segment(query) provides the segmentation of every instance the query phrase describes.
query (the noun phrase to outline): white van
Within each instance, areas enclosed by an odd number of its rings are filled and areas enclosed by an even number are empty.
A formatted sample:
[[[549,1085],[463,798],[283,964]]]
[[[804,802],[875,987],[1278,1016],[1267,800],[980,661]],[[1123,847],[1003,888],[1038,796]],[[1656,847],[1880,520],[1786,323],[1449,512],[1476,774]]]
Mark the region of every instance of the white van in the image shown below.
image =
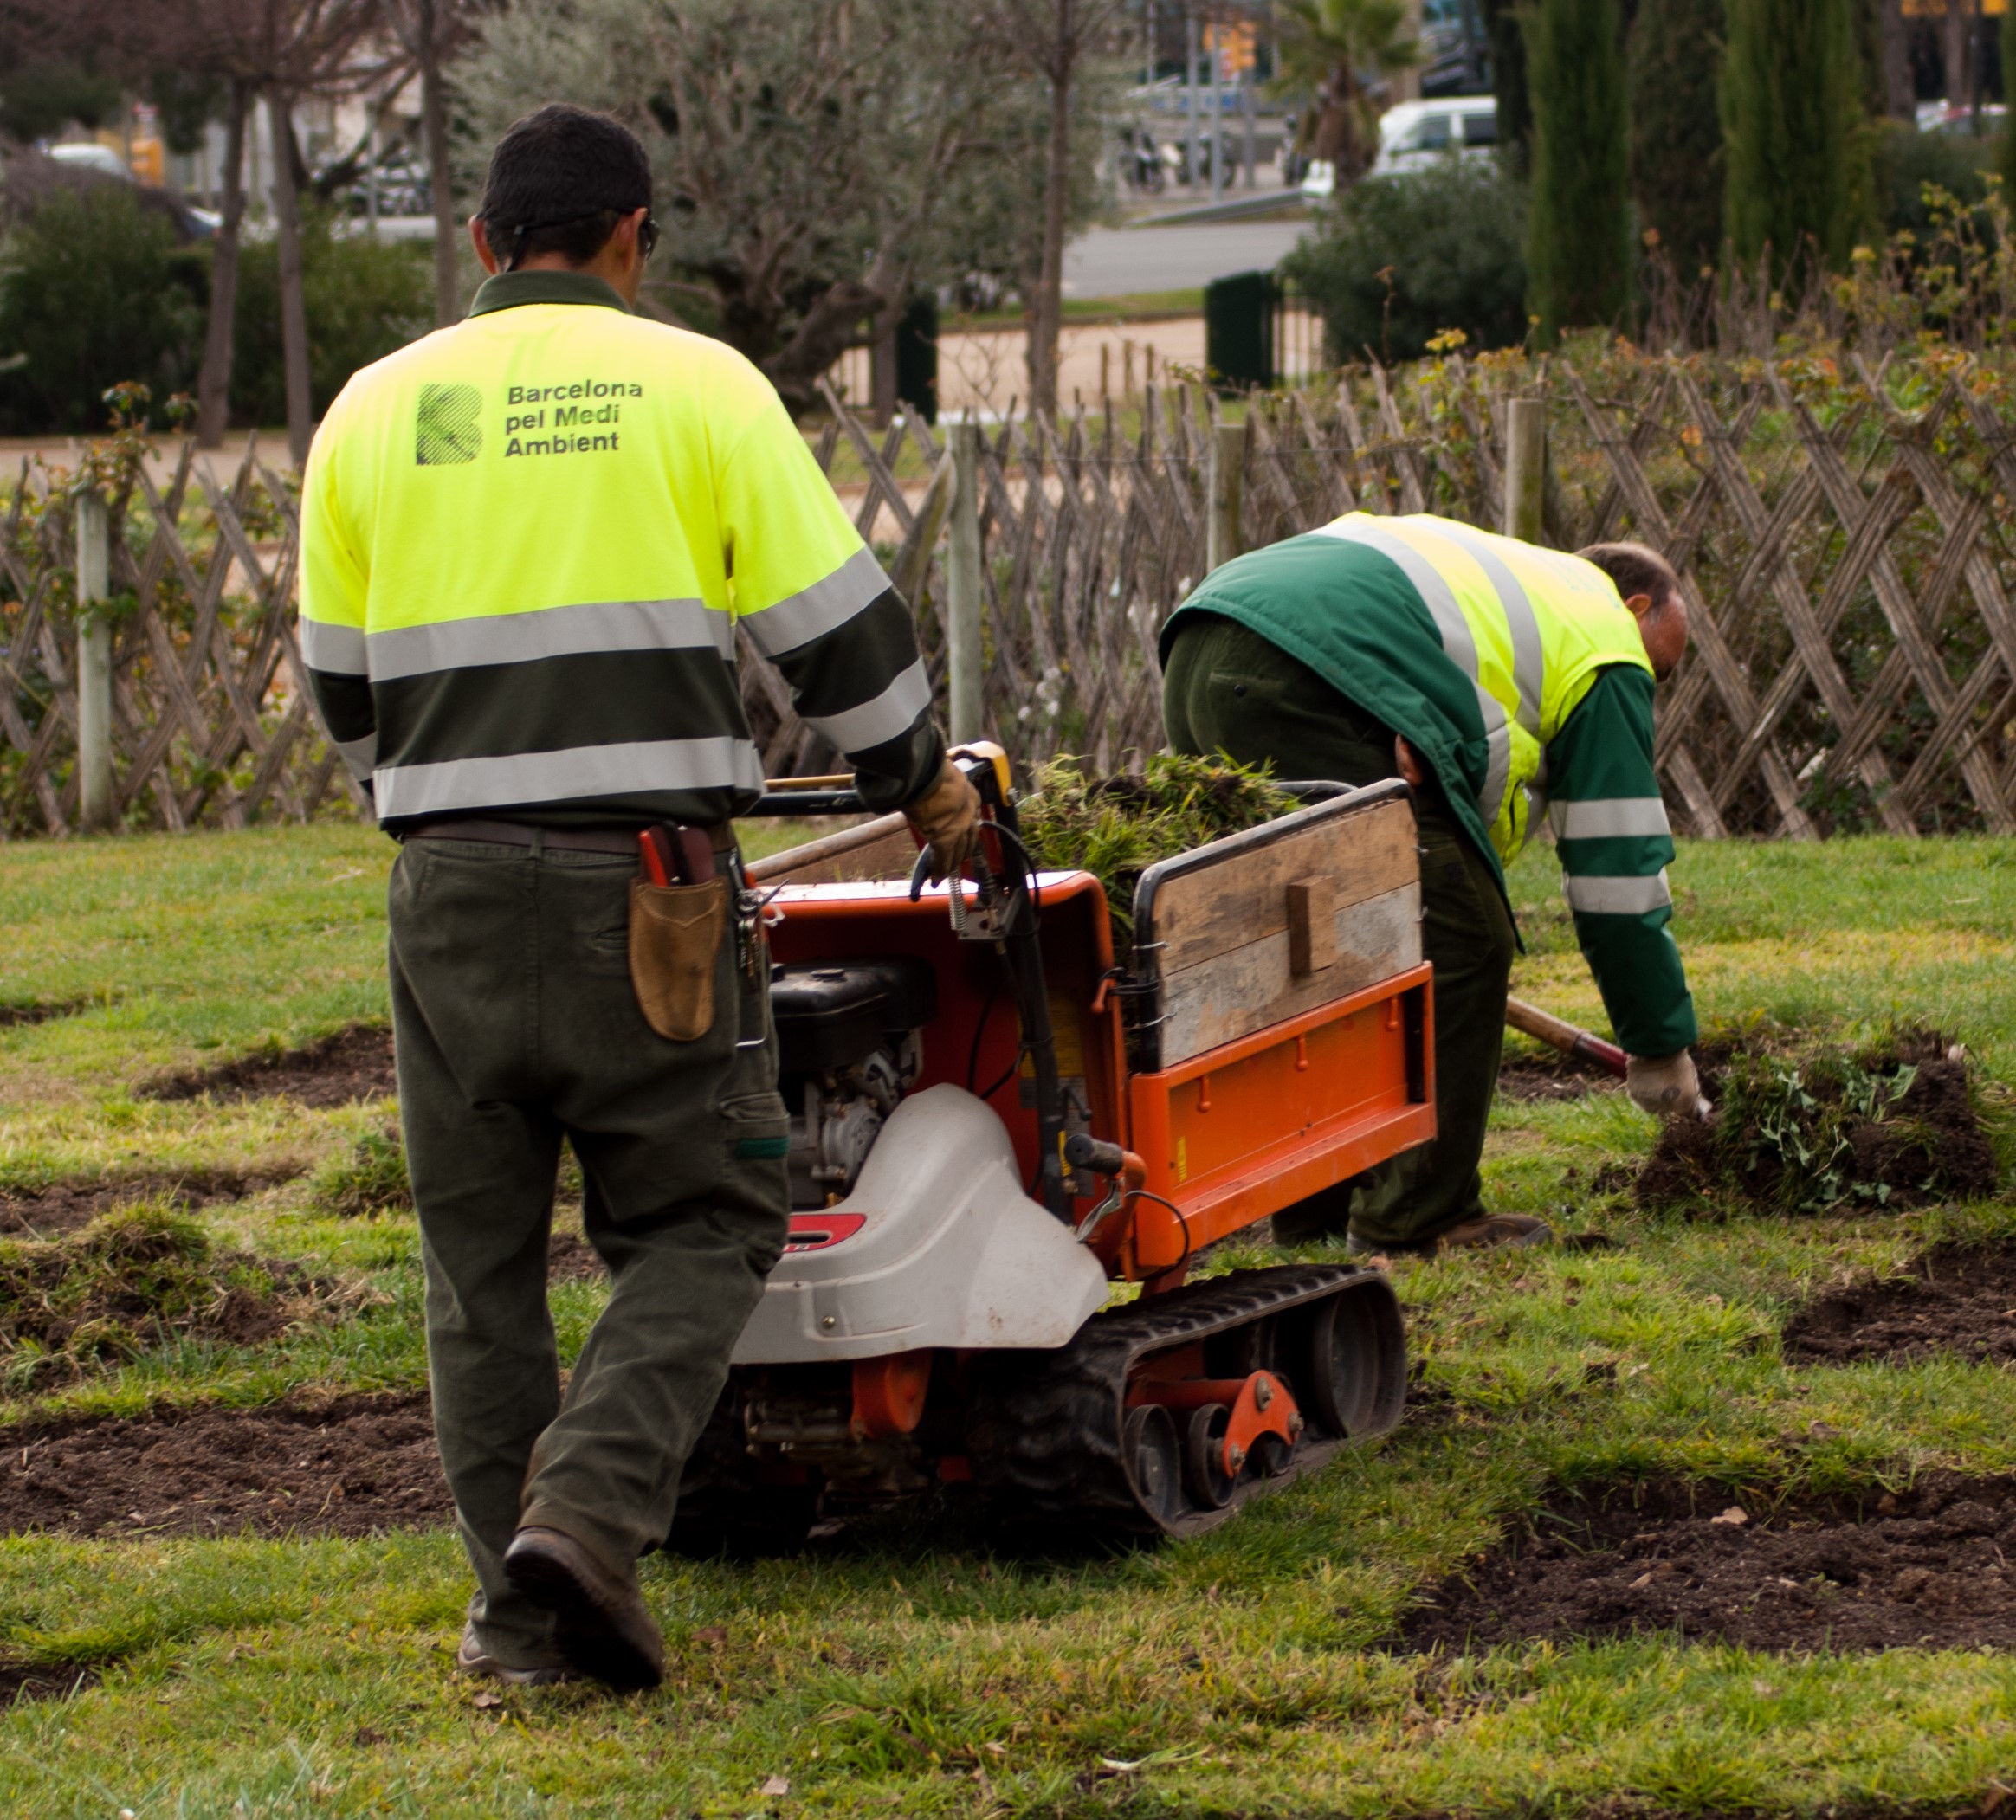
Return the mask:
[[[1368,175],[1388,176],[1424,169],[1451,151],[1466,157],[1486,156],[1497,144],[1496,100],[1492,95],[1445,97],[1398,104],[1380,118],[1380,148]],[[1305,198],[1321,201],[1334,191],[1334,170],[1328,161],[1313,161],[1301,187]]]

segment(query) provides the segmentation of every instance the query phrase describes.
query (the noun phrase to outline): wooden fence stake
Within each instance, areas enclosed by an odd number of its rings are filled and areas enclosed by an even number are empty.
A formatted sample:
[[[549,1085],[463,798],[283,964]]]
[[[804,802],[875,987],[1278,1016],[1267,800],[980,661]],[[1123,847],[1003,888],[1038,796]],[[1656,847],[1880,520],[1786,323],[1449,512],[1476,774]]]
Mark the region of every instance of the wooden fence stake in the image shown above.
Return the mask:
[[[1244,424],[1218,423],[1213,427],[1210,446],[1207,480],[1208,503],[1206,566],[1209,572],[1240,554],[1241,514],[1246,429]]]
[[[1545,399],[1537,398],[1517,398],[1508,402],[1502,530],[1505,535],[1537,545],[1542,537],[1547,436]]]
[[[950,426],[948,440],[953,468],[947,572],[947,632],[949,734],[953,744],[972,741],[983,736],[981,688],[983,657],[981,623],[983,599],[979,500],[981,434],[978,424],[964,422]]]
[[[81,825],[87,831],[108,831],[113,825],[112,710],[112,631],[105,616],[92,609],[107,599],[109,592],[109,547],[107,509],[104,497],[94,489],[79,493],[75,501],[76,574],[78,608],[76,678]]]

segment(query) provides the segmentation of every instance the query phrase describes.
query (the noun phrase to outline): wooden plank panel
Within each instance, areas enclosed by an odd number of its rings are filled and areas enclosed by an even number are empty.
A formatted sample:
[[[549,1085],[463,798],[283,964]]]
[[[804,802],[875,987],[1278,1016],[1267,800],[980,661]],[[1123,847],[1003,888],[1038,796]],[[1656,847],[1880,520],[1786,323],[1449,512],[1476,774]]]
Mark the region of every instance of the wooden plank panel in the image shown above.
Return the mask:
[[[1158,964],[1164,977],[1264,936],[1285,935],[1289,926],[1287,887],[1293,881],[1321,877],[1331,880],[1339,909],[1390,891],[1418,876],[1415,823],[1411,804],[1391,800],[1324,819],[1306,830],[1255,850],[1228,852],[1222,862],[1167,878],[1155,890],[1153,913],[1154,938],[1161,944]]]
[[[1420,889],[1417,878],[1400,886],[1339,907],[1334,920],[1336,959],[1322,971],[1297,976],[1292,970],[1289,932],[1284,923],[1264,935],[1163,978],[1161,1066],[1166,1069],[1188,1058],[1404,972],[1421,961]]]

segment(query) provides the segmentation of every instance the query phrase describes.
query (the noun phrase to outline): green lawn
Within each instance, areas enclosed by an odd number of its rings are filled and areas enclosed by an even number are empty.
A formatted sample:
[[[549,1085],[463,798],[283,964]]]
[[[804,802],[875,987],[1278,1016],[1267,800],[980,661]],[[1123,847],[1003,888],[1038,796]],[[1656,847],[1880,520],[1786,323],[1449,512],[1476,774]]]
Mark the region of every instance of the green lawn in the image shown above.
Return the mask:
[[[448,1671],[467,1582],[449,1534],[344,1541],[0,1542],[0,1653],[104,1663],[101,1685],[0,1712],[0,1811],[42,1816],[583,1816],[1549,1813],[1949,1811],[1980,1801],[2016,1759],[2016,1664],[1989,1652],[1780,1659],[1661,1640],[1501,1648],[1454,1661],[1384,1653],[1396,1616],[1555,1482],[1692,1473],[1773,1493],[1898,1480],[1929,1464],[2016,1470],[2016,1382],[1974,1366],[1787,1368],[1775,1342],[1783,1313],[1816,1287],[1903,1262],[1928,1233],[2016,1230],[2016,1205],[1847,1220],[1654,1221],[1586,1185],[1600,1167],[1642,1152],[1652,1130],[1618,1094],[1500,1107],[1486,1168],[1496,1202],[1617,1237],[1619,1249],[1400,1268],[1416,1346],[1452,1400],[1436,1417],[1245,1513],[1212,1537],[1124,1559],[1062,1566],[995,1559],[958,1510],[894,1517],[799,1559],[742,1566],[649,1561],[645,1582],[670,1641],[669,1688],[637,1701],[573,1689],[488,1698]],[[313,1165],[387,1120],[387,1107],[322,1113],[136,1100],[144,1077],[383,1016],[381,889],[391,849],[365,830],[326,829],[9,849],[0,861],[0,1004],[84,1002],[74,1016],[0,1030],[0,1185],[161,1167]],[[1998,1096],[2016,1087],[2016,842],[1863,840],[1812,848],[1692,844],[1674,869],[1681,937],[1705,1016],[1864,1032],[1899,1016],[1928,1018],[1970,1044]],[[314,1213],[305,1178],[198,1217],[222,1237],[372,1281],[386,1298],[354,1321],[262,1348],[173,1352],[8,1408],[8,1414],[423,1382],[414,1235],[405,1217],[339,1223]],[[1544,852],[1515,875],[1528,945],[1517,990],[1582,1022],[1600,1017]],[[577,1346],[600,1292],[572,1283],[556,1293],[564,1338]]]

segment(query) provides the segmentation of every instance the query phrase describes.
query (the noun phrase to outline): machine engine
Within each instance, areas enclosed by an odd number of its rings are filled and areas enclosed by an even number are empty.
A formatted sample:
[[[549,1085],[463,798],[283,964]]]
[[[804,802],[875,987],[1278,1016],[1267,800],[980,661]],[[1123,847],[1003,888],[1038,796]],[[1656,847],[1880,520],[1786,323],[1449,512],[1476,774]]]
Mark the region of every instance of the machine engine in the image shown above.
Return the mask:
[[[932,967],[921,958],[893,958],[774,967],[769,997],[780,1051],[780,1090],[792,1113],[789,1169],[793,1210],[824,1210],[845,1197],[852,1189],[878,1133],[922,1069],[921,1029],[937,1012],[936,979]]]

